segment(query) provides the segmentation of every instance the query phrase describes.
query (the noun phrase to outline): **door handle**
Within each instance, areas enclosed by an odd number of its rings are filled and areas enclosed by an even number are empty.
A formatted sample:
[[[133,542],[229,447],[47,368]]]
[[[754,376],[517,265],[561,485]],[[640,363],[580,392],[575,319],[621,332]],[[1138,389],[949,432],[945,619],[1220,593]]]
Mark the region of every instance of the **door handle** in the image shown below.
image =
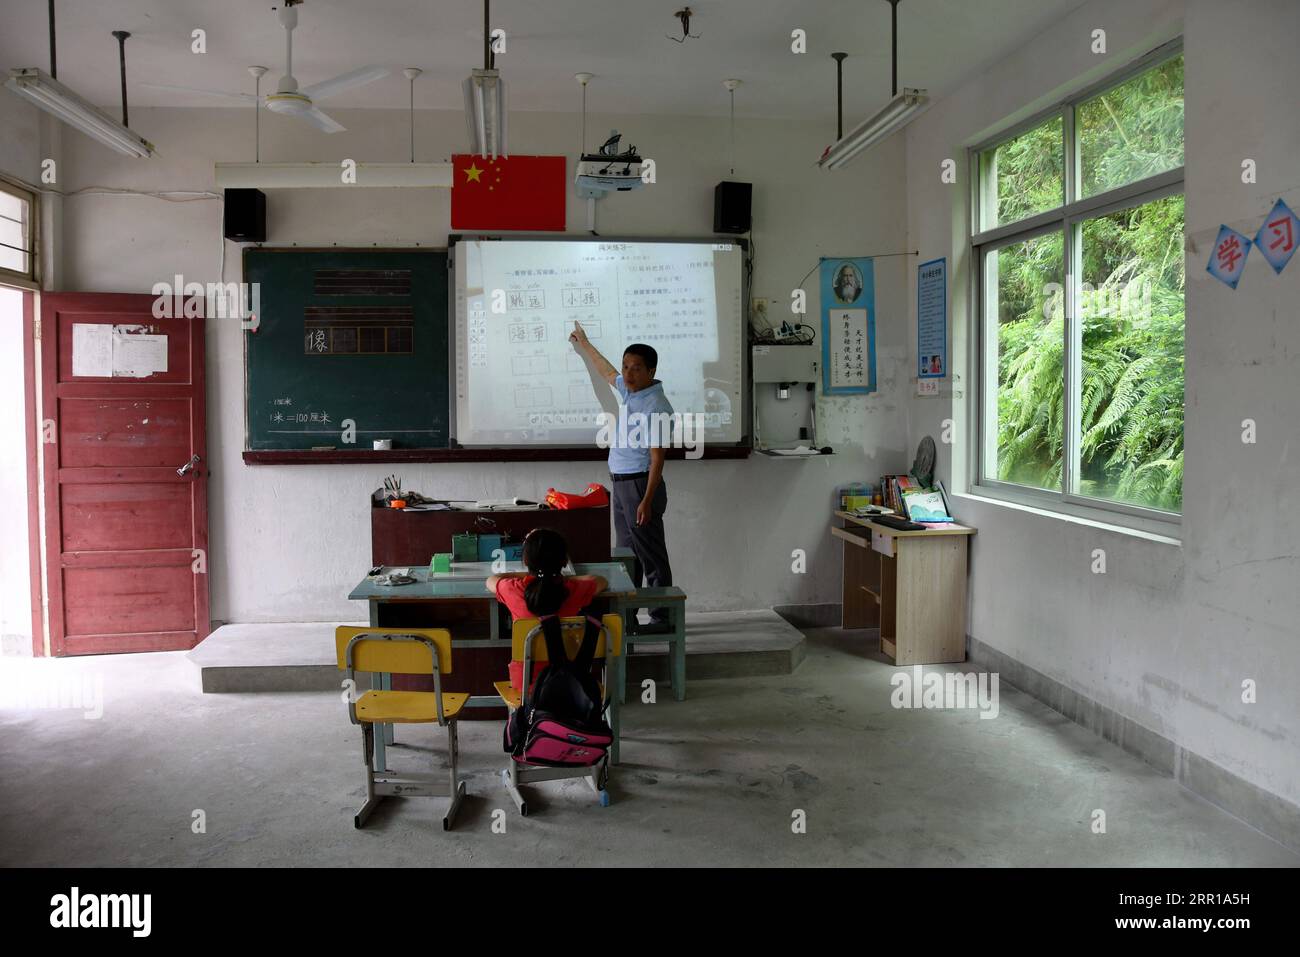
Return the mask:
[[[177,475],[183,477],[188,473],[201,461],[200,456],[196,454],[193,454],[189,462],[176,469]]]

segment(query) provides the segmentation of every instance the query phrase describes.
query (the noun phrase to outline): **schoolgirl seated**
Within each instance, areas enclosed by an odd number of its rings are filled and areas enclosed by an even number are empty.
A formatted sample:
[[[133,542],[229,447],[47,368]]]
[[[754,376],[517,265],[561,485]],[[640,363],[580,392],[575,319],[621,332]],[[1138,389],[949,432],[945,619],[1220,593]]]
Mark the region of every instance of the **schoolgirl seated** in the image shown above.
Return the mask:
[[[564,575],[563,570],[569,562],[567,544],[562,535],[552,529],[540,528],[532,530],[525,538],[522,557],[526,572],[504,573],[488,577],[486,586],[509,611],[514,621],[551,615],[570,617],[579,615],[607,586],[606,578],[592,575]],[[511,662],[510,683],[518,691],[522,684],[522,664]],[[534,669],[534,681],[546,665]]]

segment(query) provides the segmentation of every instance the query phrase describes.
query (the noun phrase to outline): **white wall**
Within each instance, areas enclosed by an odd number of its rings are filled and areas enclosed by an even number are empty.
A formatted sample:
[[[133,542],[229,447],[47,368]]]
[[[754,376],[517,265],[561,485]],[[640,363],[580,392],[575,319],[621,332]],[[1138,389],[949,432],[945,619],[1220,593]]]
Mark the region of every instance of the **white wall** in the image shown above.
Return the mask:
[[[974,525],[970,635],[1277,795],[1299,803],[1300,653],[1300,492],[1295,461],[1300,451],[1300,321],[1300,266],[1276,276],[1262,260],[1251,261],[1236,293],[1205,273],[1213,238],[1222,222],[1251,236],[1277,197],[1300,206],[1300,126],[1296,125],[1294,72],[1262,66],[1291,62],[1300,32],[1300,6],[1290,0],[1222,4],[1208,0],[1139,4],[1093,0],[921,118],[907,133],[909,242],[924,258],[949,255],[956,386],[964,397],[910,399],[909,445],[927,433],[939,437],[943,418],[957,419],[957,446],[941,448],[941,474],[963,485],[972,401],[966,351],[970,335],[964,182],[952,188],[938,184],[940,160],[953,156],[964,171],[965,147],[990,134],[1005,118],[1026,115],[1181,32],[1185,37],[1187,277],[1185,498],[1181,548],[964,497],[955,505],[961,519]],[[1089,33],[1099,26],[1108,30],[1109,56],[1089,52]],[[1258,184],[1240,183],[1241,160],[1250,156],[1258,162]],[[1240,422],[1248,417],[1258,421],[1258,444],[1242,445]],[[1107,574],[1090,574],[1092,549],[1107,550]],[[1258,704],[1241,703],[1241,682],[1258,681]],[[909,357],[915,354],[915,304],[910,296]]]
[[[0,285],[0,653],[30,654],[32,633],[29,564],[27,471],[23,361],[22,292]]]
[[[0,652],[30,654],[32,637],[28,539],[28,510],[26,473],[21,293],[0,286],[0,482]],[[29,183],[39,177],[39,111],[6,91],[0,98],[0,174]]]
[[[0,172],[33,183],[39,174],[40,113],[36,108],[5,89],[0,99],[0,130],[4,131],[0,139]]]
[[[828,510],[836,486],[901,468],[905,464],[900,372],[905,366],[905,261],[897,257],[876,263],[879,394],[822,401],[818,411],[819,440],[841,454],[809,461],[670,462],[665,470],[670,502],[666,522],[675,575],[698,609],[736,609],[839,599],[839,550],[828,535]],[[392,466],[244,466],[242,336],[236,325],[210,322],[208,360],[212,612],[214,619],[240,621],[357,618],[364,612],[344,600],[369,563],[369,495]],[[820,125],[738,121],[736,178],[753,181],[757,260],[753,292],[783,303],[819,257],[899,251],[906,226],[902,138],[896,136],[844,174],[826,174],[813,166],[831,131]],[[140,196],[81,195],[65,201],[65,289],[144,292],[177,273],[202,283],[216,278],[221,210],[218,202],[168,203]],[[658,183],[642,191],[601,201],[597,226],[602,235],[711,236],[713,186],[728,175],[726,122],[696,118],[588,116],[589,144],[615,124],[658,163]],[[146,163],[126,160],[73,132],[64,137],[69,186],[105,185],[143,189],[211,189],[213,161],[252,159],[252,111],[144,109],[132,112],[133,126],[158,146],[160,156]],[[447,191],[358,190],[277,191],[267,195],[270,244],[445,244],[449,219]],[[400,111],[338,111],[349,132],[324,136],[282,117],[262,116],[262,160],[406,160],[407,115]],[[409,466],[399,469],[407,485],[440,497],[542,496],[548,486],[574,490],[608,478],[600,463]],[[511,146],[521,152],[576,154],[580,119],[572,114],[516,114],[511,117]],[[429,112],[417,116],[417,159],[441,160],[464,146],[462,114]],[[585,207],[571,196],[568,214],[570,232],[585,232]],[[791,574],[791,551],[808,550],[808,574]],[[238,248],[228,245],[227,279],[239,278]],[[809,279],[811,312],[817,303],[816,276]]]

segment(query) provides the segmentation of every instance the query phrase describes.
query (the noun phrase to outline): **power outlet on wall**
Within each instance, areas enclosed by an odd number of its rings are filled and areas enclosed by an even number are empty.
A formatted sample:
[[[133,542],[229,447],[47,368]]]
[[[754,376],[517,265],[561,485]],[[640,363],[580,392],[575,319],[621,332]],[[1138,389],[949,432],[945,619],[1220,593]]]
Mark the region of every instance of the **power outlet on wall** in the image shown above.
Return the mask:
[[[752,324],[759,329],[766,329],[771,327],[768,314],[769,300],[765,298],[755,297],[751,299],[750,310],[750,319]]]

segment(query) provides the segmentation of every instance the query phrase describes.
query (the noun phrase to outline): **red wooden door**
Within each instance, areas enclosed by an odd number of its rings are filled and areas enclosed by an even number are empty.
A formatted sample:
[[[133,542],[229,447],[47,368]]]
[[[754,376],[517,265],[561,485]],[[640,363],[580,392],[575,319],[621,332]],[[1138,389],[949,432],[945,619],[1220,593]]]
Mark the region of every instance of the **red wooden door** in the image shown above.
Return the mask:
[[[50,647],[54,656],[189,649],[209,632],[203,319],[154,319],[153,297],[140,294],[42,294],[40,339],[41,351],[46,563]],[[161,343],[125,340],[140,334],[165,336],[165,372],[147,348]],[[132,366],[113,376],[104,348]],[[197,463],[178,474],[197,455]]]

